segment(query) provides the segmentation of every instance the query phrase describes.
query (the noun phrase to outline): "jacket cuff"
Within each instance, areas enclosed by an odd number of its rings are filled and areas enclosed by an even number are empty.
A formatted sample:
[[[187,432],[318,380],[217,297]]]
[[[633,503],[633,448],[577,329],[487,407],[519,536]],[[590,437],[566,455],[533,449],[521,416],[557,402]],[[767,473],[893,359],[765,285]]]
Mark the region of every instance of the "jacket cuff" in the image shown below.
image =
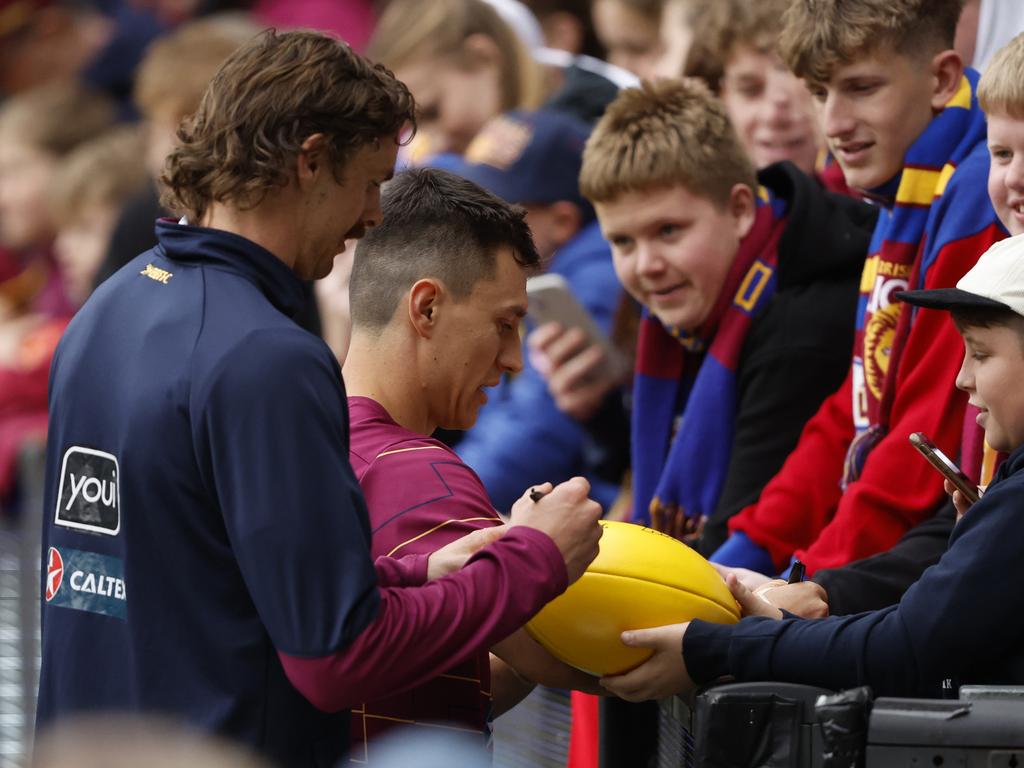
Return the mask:
[[[729,664],[729,651],[734,625],[717,624],[694,619],[689,625],[684,635],[682,646],[683,659],[688,673],[693,682],[702,686],[730,673]]]

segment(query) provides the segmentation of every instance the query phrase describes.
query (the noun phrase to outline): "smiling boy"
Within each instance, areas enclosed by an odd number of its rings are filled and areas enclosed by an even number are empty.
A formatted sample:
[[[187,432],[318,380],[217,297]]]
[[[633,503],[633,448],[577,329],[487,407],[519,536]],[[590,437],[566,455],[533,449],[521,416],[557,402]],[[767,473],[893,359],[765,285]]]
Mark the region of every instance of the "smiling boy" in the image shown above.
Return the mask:
[[[1018,584],[1024,575],[1020,543],[1020,499],[1024,491],[1024,390],[1018,385],[1024,376],[1024,234],[993,245],[954,288],[904,292],[898,297],[917,307],[949,311],[964,340],[965,354],[955,383],[981,412],[977,420],[992,448],[1010,453],[984,495],[956,525],[947,552],[906,593],[897,606],[849,617],[831,617],[815,621],[782,618],[782,614],[732,581],[732,588],[746,610],[756,614],[731,627],[697,622],[625,633],[626,644],[657,648],[651,660],[630,673],[603,681],[610,690],[631,700],[654,698],[708,683],[727,673],[742,681],[774,679],[841,689],[868,684],[880,696],[938,696],[965,683],[1024,684],[1024,619],[1018,591],[1001,589],[998,584]]]
[[[661,80],[621,92],[600,121],[586,147],[580,179],[581,192],[593,202],[603,234],[611,244],[615,271],[626,290],[646,309],[639,334],[632,416],[633,518],[682,537],[699,538],[708,553],[726,538],[726,519],[754,499],[791,450],[804,423],[844,374],[851,336],[857,284],[874,212],[861,203],[823,192],[817,184],[788,162],[756,172],[721,104],[699,80],[680,81]]]
[[[795,553],[812,573],[888,549],[912,526],[931,515],[943,499],[942,483],[914,453],[905,436],[923,430],[945,453],[956,456],[963,433],[965,398],[954,389],[956,330],[942,312],[903,312],[893,294],[908,288],[936,288],[954,285],[986,248],[1005,234],[984,191],[988,167],[984,118],[975,98],[977,74],[964,68],[952,44],[962,0],[814,0],[789,4],[780,46],[786,63],[808,84],[817,103],[822,130],[850,185],[876,201],[881,211],[862,278],[852,365],[844,385],[822,405],[778,475],[766,486],[759,500],[730,521],[731,538],[714,556],[715,562],[773,573],[786,567]]]

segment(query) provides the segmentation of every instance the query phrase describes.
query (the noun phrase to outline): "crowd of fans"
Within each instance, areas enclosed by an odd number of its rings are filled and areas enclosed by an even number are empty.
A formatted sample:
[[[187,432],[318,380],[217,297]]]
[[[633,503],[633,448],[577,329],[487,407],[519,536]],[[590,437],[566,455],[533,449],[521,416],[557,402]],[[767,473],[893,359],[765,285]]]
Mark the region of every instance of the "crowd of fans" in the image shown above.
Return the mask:
[[[975,401],[957,389],[963,327],[986,324],[904,305],[896,295],[906,290],[951,288],[995,242],[1024,232],[1023,116],[1024,6],[1014,0],[907,0],[855,2],[862,15],[810,0],[258,0],[249,2],[0,0],[0,511],[19,514],[18,460],[23,444],[46,437],[48,376],[55,348],[74,313],[104,281],[157,242],[154,221],[183,216],[160,199],[166,160],[224,59],[267,27],[326,30],[390,69],[415,97],[417,131],[399,150],[398,165],[452,171],[525,210],[543,272],[559,276],[627,364],[610,365],[608,348],[577,327],[531,324],[519,344],[523,365],[510,365],[474,421],[435,433],[478,475],[495,510],[506,515],[527,486],[585,475],[606,516],[651,525],[692,545],[766,605],[808,617],[891,608],[944,552],[963,503],[911,449],[906,435],[924,431],[983,488],[1017,443],[987,444]],[[349,278],[355,248],[345,248],[328,278],[306,283],[296,322],[325,341],[342,365],[350,345]],[[667,659],[679,635],[637,638],[657,649],[652,665],[609,687],[626,699],[673,693],[683,679]],[[686,659],[720,675],[743,666],[710,648],[730,641],[707,631],[688,636]],[[930,678],[879,674],[894,693],[933,693]],[[795,561],[807,569],[807,583],[784,583]]]

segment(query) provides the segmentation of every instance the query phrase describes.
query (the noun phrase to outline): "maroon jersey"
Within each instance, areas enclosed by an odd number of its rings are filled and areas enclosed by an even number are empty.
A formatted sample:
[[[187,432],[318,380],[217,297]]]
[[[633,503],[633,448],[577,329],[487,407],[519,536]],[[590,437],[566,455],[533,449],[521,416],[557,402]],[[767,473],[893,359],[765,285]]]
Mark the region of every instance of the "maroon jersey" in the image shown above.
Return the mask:
[[[350,460],[366,499],[372,530],[372,557],[402,557],[413,554],[427,554],[479,528],[502,524],[479,478],[452,450],[439,441],[411,432],[397,424],[380,404],[366,397],[349,397],[350,431]],[[451,727],[482,733],[486,731],[490,697],[489,653],[484,652],[409,692],[363,704],[352,711],[352,743],[350,758],[353,763],[371,762],[370,741],[388,728],[401,724],[414,724],[418,727]]]

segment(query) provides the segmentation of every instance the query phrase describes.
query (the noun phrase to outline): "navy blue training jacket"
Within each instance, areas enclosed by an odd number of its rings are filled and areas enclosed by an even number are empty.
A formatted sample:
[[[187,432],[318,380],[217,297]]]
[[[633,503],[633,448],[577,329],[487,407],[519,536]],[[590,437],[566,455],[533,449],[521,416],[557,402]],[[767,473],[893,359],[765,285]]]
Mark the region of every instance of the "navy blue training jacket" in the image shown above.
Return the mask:
[[[302,297],[300,282],[282,262],[255,244],[233,234],[161,221],[157,227],[159,242],[102,285],[73,319],[56,353],[51,378],[43,541],[43,652],[38,711],[38,726],[80,711],[111,709],[174,714],[204,729],[242,740],[286,765],[332,765],[345,750],[349,731],[347,712],[329,714],[318,711],[289,684],[276,651],[299,657],[324,657],[349,644],[376,616],[379,604],[366,510],[347,456],[347,409],[338,365],[324,343],[288,319]]]

